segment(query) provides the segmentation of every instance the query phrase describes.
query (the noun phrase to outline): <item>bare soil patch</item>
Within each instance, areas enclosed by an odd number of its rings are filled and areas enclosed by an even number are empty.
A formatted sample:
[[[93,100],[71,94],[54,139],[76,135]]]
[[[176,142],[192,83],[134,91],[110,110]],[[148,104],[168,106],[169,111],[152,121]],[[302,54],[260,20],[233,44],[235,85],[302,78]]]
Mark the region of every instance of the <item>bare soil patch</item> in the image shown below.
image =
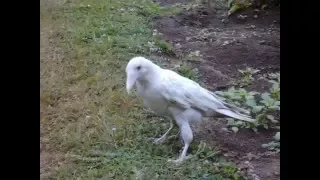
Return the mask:
[[[206,9],[196,9],[198,10],[186,11],[174,17],[170,16],[160,17],[155,18],[154,28],[163,34],[163,38],[176,46],[176,54],[183,57],[183,60],[189,61],[199,68],[202,73],[204,82],[209,86],[215,89],[226,85],[240,76],[238,69],[242,69],[249,67],[260,69],[261,73],[276,72],[280,70],[280,25],[279,10],[260,12],[257,19],[250,17],[253,16],[251,8],[240,14],[245,14],[249,17],[245,20],[237,19],[237,14],[229,18],[225,17],[223,12],[211,12]],[[253,89],[258,90],[265,90],[264,86],[265,82],[256,82]],[[191,52],[200,50],[200,57],[196,58],[185,57]]]
[[[280,9],[278,8],[256,12],[252,9],[248,9],[235,14],[228,18],[225,16],[226,10],[218,10],[210,11],[206,8],[197,8],[190,10],[186,10],[175,16],[163,16],[155,18],[154,23],[154,29],[163,34],[162,38],[171,43],[174,47],[174,51],[177,55],[177,59],[190,62],[193,66],[198,68],[202,76],[201,79],[210,89],[214,90],[230,87],[234,81],[240,78],[240,74],[237,69],[244,69],[250,67],[261,70],[255,77],[255,82],[245,89],[263,92],[267,91],[270,86],[265,80],[259,78],[261,75],[280,71]],[[260,145],[270,142],[275,133],[273,130],[255,132],[248,130],[241,130],[236,133],[231,132],[226,129],[226,122],[211,119],[204,125],[195,129],[197,140],[203,140],[212,146],[217,147],[227,156],[238,164],[238,166],[245,169],[250,179],[267,179],[269,180],[280,179],[280,154],[268,152]],[[200,55],[196,57],[189,57],[190,52],[200,51]],[[168,1],[157,0],[163,5],[169,5]],[[247,16],[245,19],[238,18],[238,15]],[[179,2],[178,0],[170,3],[171,4]]]

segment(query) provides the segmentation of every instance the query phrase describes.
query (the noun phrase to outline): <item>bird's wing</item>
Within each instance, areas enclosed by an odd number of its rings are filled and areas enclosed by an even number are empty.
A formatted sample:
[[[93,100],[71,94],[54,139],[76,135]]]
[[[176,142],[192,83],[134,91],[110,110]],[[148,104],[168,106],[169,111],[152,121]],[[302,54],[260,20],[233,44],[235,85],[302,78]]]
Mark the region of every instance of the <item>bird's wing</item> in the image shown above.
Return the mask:
[[[197,83],[178,74],[172,71],[168,70],[163,70],[160,83],[158,87],[160,88],[159,93],[168,101],[177,105],[182,108],[194,108],[206,112],[210,110],[220,109],[224,109],[226,108],[222,101],[221,101],[214,96],[207,90],[203,88]]]

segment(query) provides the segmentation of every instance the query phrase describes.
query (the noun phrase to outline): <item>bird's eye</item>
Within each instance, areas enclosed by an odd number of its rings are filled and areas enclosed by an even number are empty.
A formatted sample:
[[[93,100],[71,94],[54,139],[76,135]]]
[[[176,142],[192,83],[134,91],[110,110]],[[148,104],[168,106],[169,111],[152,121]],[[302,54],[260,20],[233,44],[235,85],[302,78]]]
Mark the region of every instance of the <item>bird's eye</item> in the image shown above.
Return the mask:
[[[141,68],[141,66],[139,66],[138,65],[137,70],[140,70]]]

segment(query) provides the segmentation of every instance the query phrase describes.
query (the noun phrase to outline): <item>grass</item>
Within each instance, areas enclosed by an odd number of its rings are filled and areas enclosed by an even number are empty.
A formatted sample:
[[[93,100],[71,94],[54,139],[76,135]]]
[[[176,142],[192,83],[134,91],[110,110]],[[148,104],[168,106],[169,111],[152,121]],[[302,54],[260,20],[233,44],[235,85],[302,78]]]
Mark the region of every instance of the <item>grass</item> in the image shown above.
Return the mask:
[[[148,1],[118,0],[107,0],[55,1],[41,0],[41,29],[40,94],[41,136],[42,151],[50,155],[50,162],[43,163],[48,167],[41,174],[41,179],[241,179],[236,167],[220,157],[215,150],[206,146],[199,142],[194,142],[190,148],[194,158],[179,166],[175,166],[166,161],[170,158],[177,158],[181,145],[177,139],[171,140],[162,145],[154,145],[145,141],[148,137],[159,136],[169,127],[169,121],[161,121],[159,117],[151,117],[144,113],[140,102],[137,98],[128,96],[125,90],[125,65],[130,58],[139,55],[149,56],[148,43],[154,40],[150,26],[152,17],[164,13],[168,14],[178,12],[177,8],[166,10]]]
[[[173,50],[173,48],[169,43],[164,40],[157,38],[155,40],[155,45],[160,48],[162,52],[168,55],[173,55],[175,54]]]
[[[181,75],[185,77],[195,81],[198,80],[199,75],[198,72],[199,71],[197,71],[193,68],[192,67],[190,64],[186,63],[182,63],[182,65],[181,65],[177,68],[177,72]]]

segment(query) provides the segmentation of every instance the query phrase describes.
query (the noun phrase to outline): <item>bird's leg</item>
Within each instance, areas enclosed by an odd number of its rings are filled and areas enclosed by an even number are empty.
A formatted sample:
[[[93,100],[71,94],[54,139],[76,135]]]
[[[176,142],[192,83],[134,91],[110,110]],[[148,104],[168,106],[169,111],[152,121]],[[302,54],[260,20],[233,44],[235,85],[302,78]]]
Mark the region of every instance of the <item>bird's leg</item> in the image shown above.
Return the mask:
[[[164,142],[167,138],[167,136],[174,126],[171,118],[170,120],[170,127],[161,137],[154,140],[154,143],[160,143]]]
[[[170,119],[170,128],[159,138],[149,138],[149,140],[153,140],[153,143],[160,144],[158,143],[163,143],[167,138],[167,136],[174,126],[172,119]]]
[[[181,136],[184,142],[184,146],[182,152],[177,160],[168,160],[175,163],[181,163],[184,159],[185,161],[186,157],[187,151],[193,139],[193,133],[189,124],[187,121],[186,121],[181,124],[179,124],[181,133]]]

